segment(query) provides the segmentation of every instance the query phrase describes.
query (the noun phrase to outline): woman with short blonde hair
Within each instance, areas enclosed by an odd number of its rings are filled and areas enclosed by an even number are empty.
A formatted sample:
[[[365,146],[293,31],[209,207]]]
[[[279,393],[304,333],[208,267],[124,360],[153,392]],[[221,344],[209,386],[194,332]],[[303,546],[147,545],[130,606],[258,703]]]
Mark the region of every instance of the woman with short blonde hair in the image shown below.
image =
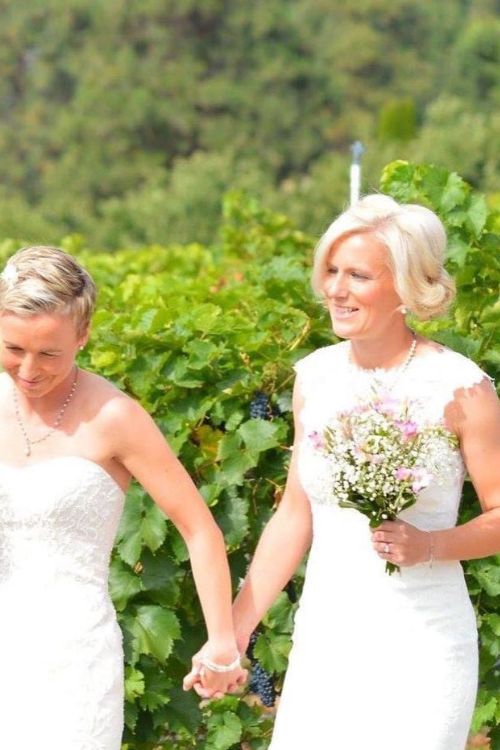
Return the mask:
[[[231,613],[231,586],[222,534],[192,481],[145,410],[108,381],[77,366],[76,355],[87,342],[96,289],[90,275],[70,256],[57,248],[40,246],[22,249],[10,259],[0,277],[0,447],[0,635],[2,658],[0,748],[44,748],[52,750],[120,750],[123,725],[123,655],[121,634],[107,589],[109,558],[129,482],[134,476],[179,530],[187,544],[209,635],[209,648],[199,669],[197,691],[205,698],[234,688],[245,679],[236,646]]]
[[[96,287],[91,277],[76,261],[72,256],[55,247],[49,246],[31,246],[19,250],[6,266],[0,277],[0,311],[7,311],[22,316],[27,316],[40,313],[53,312],[70,315],[83,331],[88,328],[95,305],[96,297]]]

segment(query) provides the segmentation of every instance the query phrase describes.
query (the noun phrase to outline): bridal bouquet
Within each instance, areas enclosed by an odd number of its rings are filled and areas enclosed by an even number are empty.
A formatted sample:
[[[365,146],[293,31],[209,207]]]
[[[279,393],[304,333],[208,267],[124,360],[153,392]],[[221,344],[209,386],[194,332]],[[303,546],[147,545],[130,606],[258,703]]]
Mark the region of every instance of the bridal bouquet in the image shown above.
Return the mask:
[[[332,495],[341,507],[354,508],[369,518],[371,527],[377,527],[385,520],[395,520],[400,512],[414,504],[420,492],[433,480],[439,482],[449,463],[450,457],[449,447],[458,448],[458,439],[441,425],[421,426],[410,416],[412,402],[392,398],[390,394],[374,390],[372,397],[350,410],[339,414],[326,428],[322,434],[315,432],[309,435],[315,449],[320,451],[328,460],[328,485]],[[391,574],[400,567],[386,561],[386,573]]]

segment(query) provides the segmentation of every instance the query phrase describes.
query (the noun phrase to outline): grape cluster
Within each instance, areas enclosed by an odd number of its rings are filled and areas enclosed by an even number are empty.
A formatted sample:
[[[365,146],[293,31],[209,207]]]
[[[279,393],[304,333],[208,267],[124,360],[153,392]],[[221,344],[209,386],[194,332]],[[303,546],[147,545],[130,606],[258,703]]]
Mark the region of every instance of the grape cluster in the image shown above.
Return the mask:
[[[292,604],[297,602],[298,601],[298,597],[297,590],[295,584],[293,580],[290,580],[285,589],[289,599]]]
[[[251,636],[247,653],[251,663],[251,675],[249,683],[249,687],[250,691],[258,696],[264,706],[269,707],[275,706],[276,693],[273,678],[262,666],[258,660],[254,655],[254,646],[259,634],[255,631]]]
[[[254,419],[260,419],[269,420],[272,415],[269,399],[267,395],[260,391],[256,391],[250,405],[250,417]]]

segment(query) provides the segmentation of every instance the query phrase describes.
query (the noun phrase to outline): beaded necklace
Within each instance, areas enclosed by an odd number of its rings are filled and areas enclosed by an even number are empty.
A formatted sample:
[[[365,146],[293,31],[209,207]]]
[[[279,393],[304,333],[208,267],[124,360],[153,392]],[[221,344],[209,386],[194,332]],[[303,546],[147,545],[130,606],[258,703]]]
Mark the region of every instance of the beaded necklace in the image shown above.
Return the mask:
[[[13,393],[14,408],[17,422],[24,439],[25,444],[25,448],[24,452],[27,457],[31,456],[32,446],[42,442],[49,438],[57,429],[61,423],[65,412],[74,395],[77,388],[78,374],[78,368],[76,368],[75,375],[72,386],[68,395],[56,415],[53,425],[45,434],[38,438],[31,439],[28,434],[21,415],[19,402],[17,392],[14,385]]]
[[[391,391],[396,383],[402,376],[407,369],[414,358],[417,346],[417,338],[415,332],[412,331],[412,342],[409,349],[408,354],[404,362],[398,367],[394,369],[394,376],[391,383],[385,386],[385,391]],[[366,373],[370,373],[369,369],[362,368],[355,365],[352,360],[352,348],[350,348],[348,358],[350,370],[353,374]]]

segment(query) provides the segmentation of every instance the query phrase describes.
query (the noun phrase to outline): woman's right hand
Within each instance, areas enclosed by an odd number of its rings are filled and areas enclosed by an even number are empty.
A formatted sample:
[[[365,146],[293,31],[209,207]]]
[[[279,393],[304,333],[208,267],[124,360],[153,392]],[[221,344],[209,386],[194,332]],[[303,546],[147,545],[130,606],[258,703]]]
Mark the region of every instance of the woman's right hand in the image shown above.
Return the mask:
[[[223,697],[225,694],[238,692],[245,683],[248,676],[248,671],[240,666],[229,672],[224,672],[220,673],[211,670],[203,664],[204,658],[208,658],[212,661],[217,661],[211,657],[209,644],[208,642],[192,657],[192,667],[190,672],[184,677],[183,684],[183,689],[186,691],[193,689],[202,698],[206,699]]]

